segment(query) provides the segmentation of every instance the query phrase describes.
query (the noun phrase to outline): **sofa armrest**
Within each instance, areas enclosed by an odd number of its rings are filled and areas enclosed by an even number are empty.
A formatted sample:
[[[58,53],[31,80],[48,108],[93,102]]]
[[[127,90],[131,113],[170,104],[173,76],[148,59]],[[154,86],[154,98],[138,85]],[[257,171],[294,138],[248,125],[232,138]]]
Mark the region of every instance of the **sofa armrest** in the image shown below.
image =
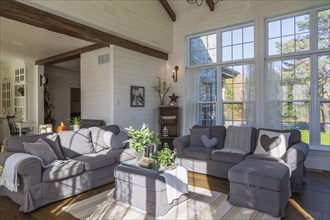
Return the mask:
[[[28,158],[22,161],[21,161],[17,169],[17,173],[22,176],[26,176],[30,186],[31,185],[37,184],[41,182],[42,169],[42,165],[40,160],[36,158]],[[16,153],[14,152],[1,152],[0,155],[0,163],[3,167],[5,164],[5,163],[9,156],[10,156]]]
[[[189,146],[190,142],[190,135],[186,135],[184,136],[178,137],[173,140],[173,143],[174,149],[177,153],[178,158],[179,157],[183,157],[183,150],[184,148]]]
[[[286,153],[285,157],[286,163],[290,164],[290,166],[294,165],[295,166],[297,164],[305,161],[309,152],[309,145],[303,142],[299,142],[291,146]]]

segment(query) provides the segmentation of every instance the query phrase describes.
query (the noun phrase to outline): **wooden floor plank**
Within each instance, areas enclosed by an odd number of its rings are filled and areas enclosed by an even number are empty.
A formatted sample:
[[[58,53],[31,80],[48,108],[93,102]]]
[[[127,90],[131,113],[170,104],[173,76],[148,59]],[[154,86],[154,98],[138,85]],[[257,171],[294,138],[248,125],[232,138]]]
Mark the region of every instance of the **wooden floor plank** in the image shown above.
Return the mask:
[[[286,209],[286,217],[282,218],[285,220],[298,219],[306,219],[305,217],[310,216],[315,219],[330,219],[330,177],[329,172],[323,172],[323,173],[312,171],[308,171],[307,174],[305,190],[303,194],[294,194],[291,199],[294,201],[289,203]],[[54,203],[42,207],[30,213],[23,213],[19,211],[19,206],[8,198],[6,197],[0,197],[0,219],[17,220],[28,220],[32,219],[39,220],[57,219],[62,220],[73,220],[75,218],[61,209],[67,205],[90,197],[104,191],[114,188],[114,183],[106,185]],[[229,193],[229,180],[218,178],[201,174],[193,173],[189,172],[188,177],[188,181],[190,185],[201,187],[212,190],[221,192],[227,194]]]

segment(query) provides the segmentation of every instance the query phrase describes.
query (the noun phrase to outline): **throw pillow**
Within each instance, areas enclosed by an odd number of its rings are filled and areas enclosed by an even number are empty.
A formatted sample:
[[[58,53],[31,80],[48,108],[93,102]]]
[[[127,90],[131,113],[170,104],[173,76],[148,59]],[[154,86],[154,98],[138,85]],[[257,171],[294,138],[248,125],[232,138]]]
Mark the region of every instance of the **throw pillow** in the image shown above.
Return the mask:
[[[116,150],[120,149],[125,148],[128,143],[128,141],[127,143],[128,138],[127,134],[125,132],[121,132],[116,135],[112,132],[108,131],[106,131],[103,136],[104,142],[107,146],[109,146],[112,150]]]
[[[257,146],[254,152],[254,154],[261,155],[266,155],[278,158],[281,158],[286,152],[288,146],[288,142],[290,135],[290,133],[283,133],[275,132],[264,130],[260,130],[259,132],[259,136]]]
[[[34,143],[29,143],[23,142],[24,148],[27,154],[28,153],[37,156],[43,161],[44,165],[46,165],[58,159],[58,158],[55,153],[47,142],[41,138],[40,138]]]
[[[212,148],[216,146],[217,146],[218,143],[218,139],[214,137],[210,139],[205,135],[202,135],[201,138],[201,140],[203,144],[206,148]]]
[[[203,128],[199,129],[190,129],[190,146],[195,146],[202,147],[205,145],[202,142],[201,138],[204,134],[208,139],[210,136],[210,128]]]
[[[232,125],[228,127],[226,134],[224,148],[223,147],[223,152],[230,152],[244,154],[250,153],[251,149],[251,145],[252,127],[249,127],[233,126]]]

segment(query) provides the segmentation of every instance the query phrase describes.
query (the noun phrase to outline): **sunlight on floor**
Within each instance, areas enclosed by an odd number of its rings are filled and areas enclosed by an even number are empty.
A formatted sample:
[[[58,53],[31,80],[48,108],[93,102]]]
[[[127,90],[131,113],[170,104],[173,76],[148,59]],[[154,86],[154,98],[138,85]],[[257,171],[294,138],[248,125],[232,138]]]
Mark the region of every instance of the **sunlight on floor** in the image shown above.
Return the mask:
[[[303,215],[305,219],[312,220],[316,220],[307,212],[294,200],[293,199],[289,199],[289,203],[301,214]]]
[[[68,198],[70,199],[67,199],[63,201],[57,206],[51,210],[51,213],[56,215],[56,216],[62,213],[63,213],[62,208],[65,206],[70,205],[77,202],[77,200],[73,198]]]

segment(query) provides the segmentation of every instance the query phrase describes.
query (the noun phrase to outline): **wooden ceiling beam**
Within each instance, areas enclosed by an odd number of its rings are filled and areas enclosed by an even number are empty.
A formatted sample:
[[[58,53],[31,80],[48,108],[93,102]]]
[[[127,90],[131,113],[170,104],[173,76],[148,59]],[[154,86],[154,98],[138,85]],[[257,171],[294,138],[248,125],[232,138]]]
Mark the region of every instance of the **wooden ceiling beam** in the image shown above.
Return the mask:
[[[41,28],[43,28],[55,32],[63,34],[80,39],[98,44],[106,45],[113,44],[125,48],[138,52],[151,56],[166,60],[168,60],[168,54],[163,52],[134,42],[99,30],[79,23],[56,15],[50,13],[39,9],[26,5],[13,0],[8,0],[4,1],[0,0],[0,16],[4,17]]]
[[[174,23],[175,20],[176,22],[176,15],[174,11],[173,11],[171,7],[167,1],[168,0],[159,0],[159,1],[162,5]]]
[[[210,9],[210,11],[214,11],[214,4],[213,0],[206,0],[206,2],[208,6]]]
[[[85,53],[91,51],[109,46],[110,45],[94,44],[92,45],[91,45],[77,49],[63,53],[53,56],[42,59],[35,61],[35,65],[43,65],[45,66],[62,62],[68,61],[73,59],[80,58],[80,54],[83,53]]]

